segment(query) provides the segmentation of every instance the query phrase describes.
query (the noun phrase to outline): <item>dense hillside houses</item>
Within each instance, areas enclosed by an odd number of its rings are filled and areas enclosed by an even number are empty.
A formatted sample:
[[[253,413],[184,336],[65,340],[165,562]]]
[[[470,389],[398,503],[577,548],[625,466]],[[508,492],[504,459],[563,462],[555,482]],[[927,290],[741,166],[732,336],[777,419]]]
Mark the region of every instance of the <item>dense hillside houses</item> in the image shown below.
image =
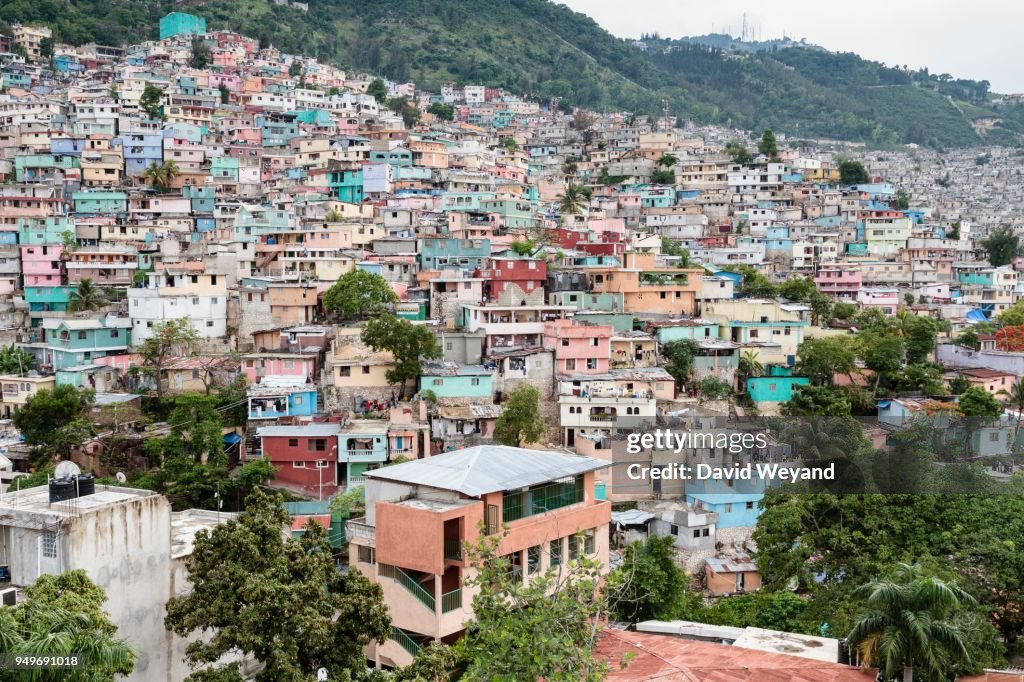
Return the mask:
[[[598,562],[601,576],[622,562],[625,541],[670,537],[674,561],[699,579],[702,599],[754,592],[764,584],[752,538],[765,507],[765,481],[628,481],[617,473],[627,438],[683,418],[877,416],[866,436],[883,451],[914,414],[981,415],[961,406],[987,400],[985,429],[968,434],[969,456],[998,480],[1018,472],[1024,355],[1024,258],[1019,245],[1024,188],[1020,151],[1001,147],[941,152],[909,145],[892,151],[695,125],[677,118],[588,111],[472,83],[448,83],[435,92],[281,51],[265,40],[216,29],[203,17],[179,10],[159,20],[159,31],[123,48],[55,43],[47,26],[19,25],[0,44],[0,425],[0,513],[0,580],[24,586],[48,572],[82,568],[107,590],[148,590],[142,616],[119,595],[109,607],[123,632],[185,590],[184,568],[198,530],[222,527],[258,482],[288,494],[297,538],[309,517],[330,528],[339,559],[379,585],[392,619],[391,638],[365,646],[367,660],[385,670],[410,664],[424,646],[464,636],[480,588],[465,545],[507,529],[497,546],[518,582],[585,557]],[[806,670],[807,679],[862,679],[836,633],[820,630],[827,656],[786,652],[783,632],[764,636],[764,668]],[[13,480],[46,479],[64,459],[108,482],[94,506],[59,512],[37,490],[18,500]],[[184,643],[152,621],[131,641],[143,654],[131,680],[181,679]],[[148,534],[124,561],[145,557],[149,583],[110,570],[99,553],[122,559],[89,529],[124,512]],[[643,631],[605,633],[597,649],[651,657],[692,623],[651,621]],[[756,633],[711,624],[691,648],[716,666],[738,667],[727,641],[755,648]],[[775,432],[745,462],[783,462],[795,453]],[[627,462],[657,469],[673,461],[667,451],[647,449]],[[42,428],[33,416],[47,400],[70,406]],[[362,516],[339,508],[361,496]],[[190,454],[187,476],[171,467]],[[672,665],[687,680],[692,660]]]

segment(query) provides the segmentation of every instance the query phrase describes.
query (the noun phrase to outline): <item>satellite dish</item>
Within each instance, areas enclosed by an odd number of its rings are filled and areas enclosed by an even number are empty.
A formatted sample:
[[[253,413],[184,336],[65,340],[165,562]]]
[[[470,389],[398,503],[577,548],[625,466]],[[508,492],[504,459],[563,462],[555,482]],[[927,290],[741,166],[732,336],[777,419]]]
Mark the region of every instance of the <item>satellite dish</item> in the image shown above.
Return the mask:
[[[116,480],[121,483],[125,483],[127,480],[127,478],[125,474],[121,472],[117,472],[115,475]]]
[[[55,469],[55,478],[68,478],[78,476],[81,472],[80,468],[73,462],[69,460],[59,462]]]

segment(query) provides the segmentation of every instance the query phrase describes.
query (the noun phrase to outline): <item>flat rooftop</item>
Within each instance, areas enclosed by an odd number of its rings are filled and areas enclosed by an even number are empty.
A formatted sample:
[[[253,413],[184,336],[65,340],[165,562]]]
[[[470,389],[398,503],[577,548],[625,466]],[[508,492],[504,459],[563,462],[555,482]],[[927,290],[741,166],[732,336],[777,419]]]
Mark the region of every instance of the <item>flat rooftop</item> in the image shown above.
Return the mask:
[[[179,558],[190,555],[193,551],[195,538],[199,530],[212,530],[215,526],[237,517],[238,514],[195,509],[191,509],[180,512],[172,512],[171,517],[171,552],[172,558]]]
[[[73,517],[95,512],[114,506],[157,495],[155,491],[99,485],[95,486],[95,493],[66,501],[50,504],[48,486],[44,485],[18,491],[7,490],[0,501],[0,510],[34,514],[44,514],[62,517]]]

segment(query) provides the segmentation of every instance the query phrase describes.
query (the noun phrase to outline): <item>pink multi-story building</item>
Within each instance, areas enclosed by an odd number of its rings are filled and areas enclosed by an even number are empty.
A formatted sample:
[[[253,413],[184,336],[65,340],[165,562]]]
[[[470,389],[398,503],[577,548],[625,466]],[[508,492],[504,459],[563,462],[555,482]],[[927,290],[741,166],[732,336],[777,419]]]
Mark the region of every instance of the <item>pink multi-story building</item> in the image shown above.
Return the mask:
[[[310,382],[317,376],[318,370],[317,361],[320,354],[282,351],[269,351],[248,354],[242,357],[242,370],[250,382],[257,382],[264,376],[281,376],[304,377]]]
[[[554,352],[555,374],[602,374],[607,372],[609,367],[613,329],[612,326],[575,324],[571,319],[558,319],[544,324],[544,348]]]
[[[820,266],[818,273],[814,278],[814,282],[822,293],[844,300],[855,300],[862,285],[862,274],[859,266],[855,265],[824,265]]]
[[[63,245],[21,245],[22,273],[25,287],[54,286],[59,286],[64,283],[64,269],[61,257],[64,250]]]
[[[858,305],[865,308],[875,308],[880,309],[883,313],[888,315],[896,313],[901,303],[901,299],[898,290],[894,288],[863,288],[858,292],[857,299]]]

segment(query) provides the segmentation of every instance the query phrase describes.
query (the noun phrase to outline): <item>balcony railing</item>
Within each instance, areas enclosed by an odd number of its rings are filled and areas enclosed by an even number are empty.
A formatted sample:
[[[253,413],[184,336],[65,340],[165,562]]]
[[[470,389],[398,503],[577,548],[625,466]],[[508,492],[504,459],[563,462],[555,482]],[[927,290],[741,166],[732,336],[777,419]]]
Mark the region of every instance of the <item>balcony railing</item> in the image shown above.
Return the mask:
[[[416,656],[421,648],[420,644],[413,639],[405,632],[399,628],[395,627],[392,627],[391,639],[395,641],[412,656]]]
[[[461,609],[463,605],[462,588],[443,594],[441,599],[442,613],[447,613],[456,610]]]
[[[344,451],[351,461],[351,459],[370,459],[376,457],[383,457],[383,453],[378,454],[377,452],[371,449],[351,449]]]
[[[617,418],[617,414],[599,413],[589,414],[590,421],[599,422],[613,422]]]
[[[462,542],[458,539],[444,539],[444,558],[448,560],[460,561],[462,558]]]
[[[366,523],[365,518],[351,520],[346,522],[346,537],[347,541],[351,541],[355,538],[361,538],[368,541],[371,545],[375,543],[375,527]]]
[[[582,478],[577,476],[572,482],[558,482],[536,487],[522,493],[506,493],[503,498],[503,522],[508,523],[537,514],[543,513],[582,502],[584,497]]]
[[[404,587],[431,611],[435,610],[436,599],[433,593],[425,589],[421,584],[399,567],[386,564],[379,564],[379,575],[393,579]]]

